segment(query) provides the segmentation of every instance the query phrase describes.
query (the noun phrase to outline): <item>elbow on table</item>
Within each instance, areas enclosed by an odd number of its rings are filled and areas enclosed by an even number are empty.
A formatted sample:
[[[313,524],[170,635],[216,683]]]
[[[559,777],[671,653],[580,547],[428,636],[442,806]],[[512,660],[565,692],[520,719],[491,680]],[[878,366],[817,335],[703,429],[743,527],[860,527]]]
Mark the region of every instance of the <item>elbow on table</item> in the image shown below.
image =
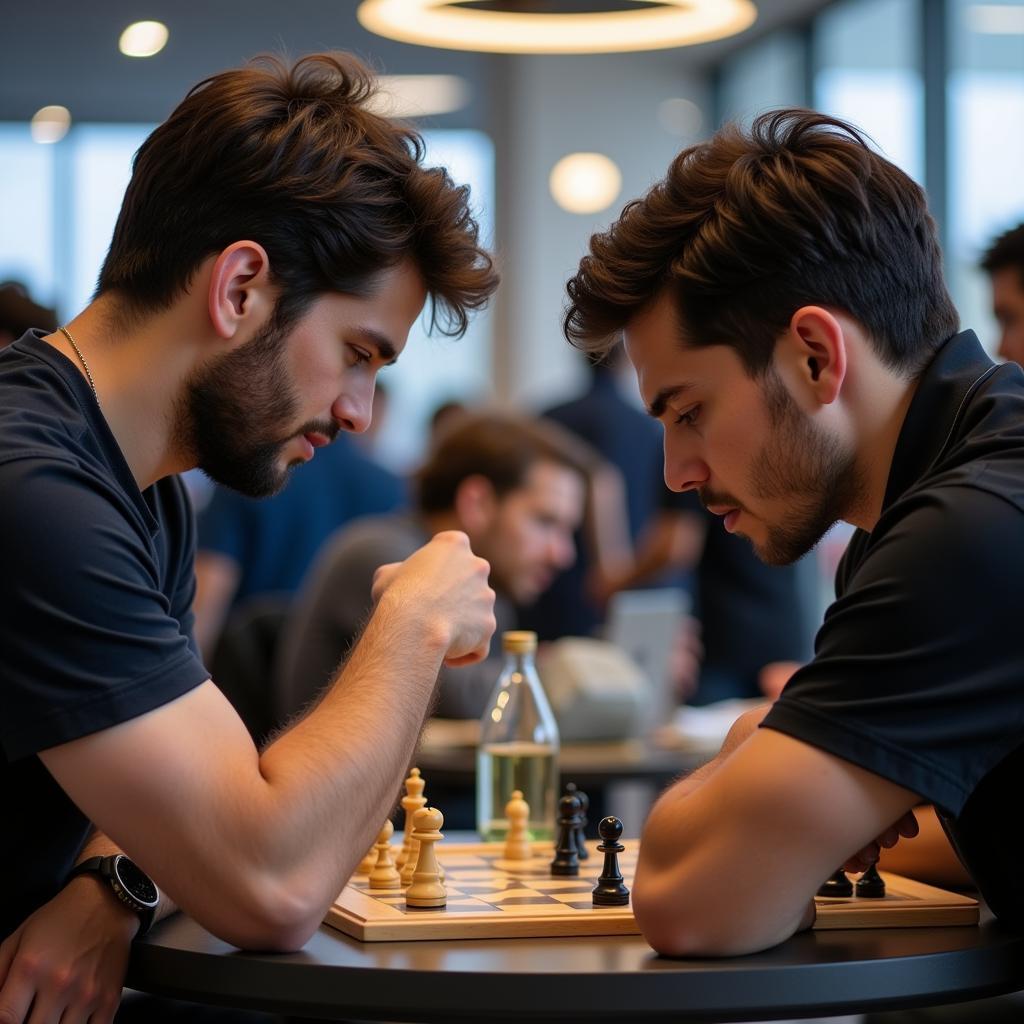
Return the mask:
[[[653,949],[661,955],[673,957],[726,957],[751,952],[750,937],[742,934],[719,914],[698,898],[688,898],[687,893],[678,886],[671,888],[654,884],[634,886],[633,897],[634,915],[644,938]]]
[[[232,898],[231,905],[209,914],[194,909],[191,914],[198,922],[219,938],[242,949],[284,953],[300,950],[318,928],[324,916],[325,908],[321,903],[305,897],[294,888],[275,880],[264,881],[245,887],[241,896]]]

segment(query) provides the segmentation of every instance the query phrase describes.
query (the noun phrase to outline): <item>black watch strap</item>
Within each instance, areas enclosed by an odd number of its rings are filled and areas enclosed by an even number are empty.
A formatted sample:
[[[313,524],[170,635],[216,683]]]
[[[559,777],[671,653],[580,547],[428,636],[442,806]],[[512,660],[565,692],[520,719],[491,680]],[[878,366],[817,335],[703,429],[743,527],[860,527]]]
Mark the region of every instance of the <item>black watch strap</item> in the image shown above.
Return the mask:
[[[137,935],[144,935],[149,931],[153,924],[158,903],[158,894],[151,903],[143,901],[122,884],[116,861],[129,865],[132,871],[141,876],[152,889],[154,893],[158,892],[154,883],[142,874],[141,870],[123,854],[103,857],[98,856],[87,859],[76,866],[69,875],[67,881],[84,874],[91,873],[97,875],[107,883],[118,900],[137,914],[140,920],[140,928]]]

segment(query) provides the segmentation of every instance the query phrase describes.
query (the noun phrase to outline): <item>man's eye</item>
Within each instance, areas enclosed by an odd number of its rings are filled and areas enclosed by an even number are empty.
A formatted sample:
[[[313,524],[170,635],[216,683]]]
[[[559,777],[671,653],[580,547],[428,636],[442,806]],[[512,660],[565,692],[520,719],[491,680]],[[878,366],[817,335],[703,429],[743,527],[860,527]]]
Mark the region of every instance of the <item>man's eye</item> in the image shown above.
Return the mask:
[[[696,405],[684,413],[677,415],[674,421],[675,424],[683,424],[692,426],[696,423],[700,410],[700,406]]]
[[[350,350],[352,354],[353,361],[353,365],[365,365],[370,362],[372,358],[371,354],[366,351],[355,346],[350,346]]]

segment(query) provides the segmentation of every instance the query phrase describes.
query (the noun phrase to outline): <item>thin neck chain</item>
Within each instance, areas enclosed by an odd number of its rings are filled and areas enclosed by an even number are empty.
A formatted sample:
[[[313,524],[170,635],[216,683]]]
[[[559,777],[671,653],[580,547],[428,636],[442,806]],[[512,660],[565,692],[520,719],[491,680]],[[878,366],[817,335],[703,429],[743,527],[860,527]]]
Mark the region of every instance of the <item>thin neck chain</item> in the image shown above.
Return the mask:
[[[83,367],[87,378],[94,395],[98,399],[96,387],[94,380],[87,362],[82,352],[67,328],[59,325],[58,330],[67,338]]]

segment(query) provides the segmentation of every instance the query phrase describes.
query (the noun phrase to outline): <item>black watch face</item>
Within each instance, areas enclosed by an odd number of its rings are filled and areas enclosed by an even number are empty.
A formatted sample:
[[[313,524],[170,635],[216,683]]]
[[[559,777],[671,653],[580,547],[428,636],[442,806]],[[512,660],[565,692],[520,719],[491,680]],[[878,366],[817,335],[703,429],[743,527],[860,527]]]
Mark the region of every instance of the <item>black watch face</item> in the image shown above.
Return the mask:
[[[127,893],[140,903],[150,907],[158,901],[158,892],[156,887],[149,877],[145,874],[127,857],[122,856],[117,858],[114,864],[114,869],[117,879]]]

